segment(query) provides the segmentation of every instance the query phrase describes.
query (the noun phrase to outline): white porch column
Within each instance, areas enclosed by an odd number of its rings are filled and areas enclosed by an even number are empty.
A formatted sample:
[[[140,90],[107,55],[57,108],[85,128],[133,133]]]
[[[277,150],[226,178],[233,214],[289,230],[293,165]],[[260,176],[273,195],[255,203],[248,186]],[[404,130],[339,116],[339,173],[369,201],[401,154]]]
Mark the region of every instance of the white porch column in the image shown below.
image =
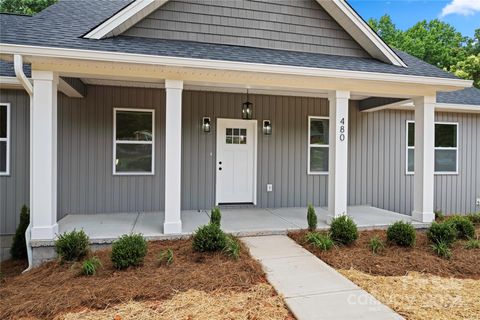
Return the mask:
[[[32,219],[31,240],[53,240],[58,232],[57,217],[57,96],[58,74],[47,71],[40,71],[32,70],[33,88],[33,98],[31,126],[31,142],[32,146],[31,163],[31,209]]]
[[[165,154],[165,210],[164,233],[169,234],[182,233],[181,210],[181,145],[182,141],[181,137],[182,121],[182,99],[183,81],[177,80],[165,80],[166,100],[166,122],[165,133],[166,137]]]
[[[329,115],[330,119],[329,124],[329,162],[328,191],[328,209],[329,215],[327,221],[329,222],[332,218],[347,214],[347,189],[348,151],[348,119],[350,91],[334,91],[329,94]]]
[[[415,135],[414,168],[415,172],[414,177],[414,206],[412,214],[413,219],[422,222],[431,222],[434,220],[433,205],[434,183],[434,138],[435,134],[434,121],[434,112],[436,100],[436,96],[426,96],[414,99],[415,109]]]

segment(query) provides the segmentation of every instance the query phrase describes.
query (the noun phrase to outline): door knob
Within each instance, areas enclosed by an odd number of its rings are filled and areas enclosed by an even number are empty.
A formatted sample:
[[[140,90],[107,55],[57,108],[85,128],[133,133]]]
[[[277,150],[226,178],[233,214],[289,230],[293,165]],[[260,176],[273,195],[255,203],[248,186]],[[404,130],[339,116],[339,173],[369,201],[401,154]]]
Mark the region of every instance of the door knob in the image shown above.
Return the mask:
[[[222,165],[222,161],[219,161],[219,165]]]
[[[222,169],[220,166],[219,168],[220,172]]]

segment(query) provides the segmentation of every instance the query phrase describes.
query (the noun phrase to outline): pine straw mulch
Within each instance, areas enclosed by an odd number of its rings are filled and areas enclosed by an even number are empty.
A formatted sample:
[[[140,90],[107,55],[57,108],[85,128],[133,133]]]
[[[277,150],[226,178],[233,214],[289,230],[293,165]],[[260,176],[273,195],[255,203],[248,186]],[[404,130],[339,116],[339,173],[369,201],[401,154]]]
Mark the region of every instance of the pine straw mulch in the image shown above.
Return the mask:
[[[447,278],[414,272],[409,273],[403,276],[374,276],[352,269],[348,270],[338,270],[345,276],[370,293],[381,302],[387,305],[407,319],[411,320],[430,319],[443,320],[480,319],[480,280]]]
[[[238,293],[247,292],[256,285],[266,283],[265,277],[260,265],[250,257],[242,244],[241,259],[233,260],[220,253],[202,254],[193,252],[190,239],[184,240],[149,242],[148,252],[143,266],[122,271],[115,270],[110,261],[110,249],[94,252],[104,265],[95,276],[87,277],[79,275],[79,264],[61,264],[57,262],[49,262],[25,274],[12,276],[7,264],[2,264],[2,273],[9,276],[3,278],[0,288],[0,319],[15,319],[25,317],[49,318],[72,311],[103,309],[132,301],[155,301],[168,299],[177,294],[191,290],[221,293]],[[174,263],[170,266],[158,266],[157,259],[159,252],[168,248],[174,249]]]
[[[480,249],[468,250],[464,248],[465,241],[457,241],[452,248],[452,258],[448,260],[438,257],[433,251],[424,231],[418,230],[415,248],[404,248],[388,244],[380,254],[373,254],[368,246],[369,240],[376,235],[386,243],[386,232],[382,230],[360,231],[359,238],[352,246],[338,246],[328,251],[322,251],[305,242],[306,231],[293,232],[289,234],[291,238],[334,268],[347,270],[352,268],[372,275],[395,276],[403,276],[412,271],[446,277],[480,279]],[[480,235],[480,228],[477,227],[477,235]]]
[[[109,320],[113,319],[130,320],[156,320],[191,319],[200,320],[223,319],[232,319],[245,320],[249,319],[262,320],[281,320],[289,318],[289,313],[280,297],[276,295],[271,286],[265,283],[260,283],[243,292],[226,292],[219,290],[208,293],[196,290],[190,290],[176,294],[169,300],[150,302],[137,302],[133,301],[100,311],[86,311],[78,313],[70,313],[59,317],[54,320]]]

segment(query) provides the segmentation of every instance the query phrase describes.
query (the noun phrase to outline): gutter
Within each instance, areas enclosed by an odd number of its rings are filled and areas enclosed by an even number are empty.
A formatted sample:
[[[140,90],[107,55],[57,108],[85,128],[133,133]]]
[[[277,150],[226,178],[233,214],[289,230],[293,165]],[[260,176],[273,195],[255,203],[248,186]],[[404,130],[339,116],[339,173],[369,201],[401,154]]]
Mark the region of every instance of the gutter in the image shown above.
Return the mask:
[[[23,70],[23,56],[14,53],[14,68],[15,74],[17,78],[20,83],[30,96],[30,128],[32,127],[32,121],[33,91],[33,86],[26,76]],[[23,273],[27,272],[31,270],[33,266],[33,252],[31,244],[31,231],[33,220],[32,212],[30,210],[29,218],[30,216],[30,222],[25,234],[26,246],[27,246],[28,266],[23,272]],[[32,161],[30,161],[30,207],[32,203],[32,182],[31,184]],[[30,155],[32,154],[32,132],[30,129]]]

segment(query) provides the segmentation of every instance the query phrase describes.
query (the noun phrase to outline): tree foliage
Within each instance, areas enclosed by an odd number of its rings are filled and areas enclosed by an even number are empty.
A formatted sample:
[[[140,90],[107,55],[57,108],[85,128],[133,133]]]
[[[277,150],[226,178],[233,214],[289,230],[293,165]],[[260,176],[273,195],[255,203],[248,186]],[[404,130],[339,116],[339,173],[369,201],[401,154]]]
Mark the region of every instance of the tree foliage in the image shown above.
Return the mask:
[[[452,26],[438,19],[428,21],[424,20],[417,23],[410,28],[404,31],[397,28],[389,15],[385,15],[378,19],[370,19],[368,23],[388,45],[408,53],[431,64],[448,71],[453,72],[458,76],[465,79],[473,79],[475,86],[480,87],[480,65],[479,61],[480,57],[480,29],[476,29],[475,34],[473,38],[465,37]]]
[[[0,0],[0,12],[5,13],[10,13],[21,14],[32,15],[41,11],[47,7],[57,2],[59,0]]]

